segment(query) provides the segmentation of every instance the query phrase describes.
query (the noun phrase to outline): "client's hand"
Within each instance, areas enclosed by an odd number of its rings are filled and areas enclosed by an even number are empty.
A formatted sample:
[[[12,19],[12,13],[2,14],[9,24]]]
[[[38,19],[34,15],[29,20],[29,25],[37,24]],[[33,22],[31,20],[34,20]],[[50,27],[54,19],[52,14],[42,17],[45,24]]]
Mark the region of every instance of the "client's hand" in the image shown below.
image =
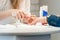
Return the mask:
[[[23,20],[24,23],[27,24],[31,24],[34,19],[35,21],[36,17],[35,15],[25,15],[24,19]]]
[[[48,24],[47,23],[47,18],[45,17],[40,17],[36,18],[36,19],[32,21],[31,25],[34,25],[39,22],[43,24],[42,25]]]

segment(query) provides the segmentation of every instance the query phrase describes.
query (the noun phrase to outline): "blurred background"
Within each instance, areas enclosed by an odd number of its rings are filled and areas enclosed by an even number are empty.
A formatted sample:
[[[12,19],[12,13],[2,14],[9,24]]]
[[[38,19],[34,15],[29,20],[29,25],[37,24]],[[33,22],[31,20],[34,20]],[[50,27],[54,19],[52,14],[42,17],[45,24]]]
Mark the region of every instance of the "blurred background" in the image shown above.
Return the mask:
[[[39,16],[39,12],[40,6],[44,5],[48,5],[48,9],[49,15],[53,14],[58,15],[60,15],[60,7],[59,3],[60,5],[60,0],[25,0],[26,4],[25,2],[26,6],[25,8],[28,13],[30,10],[31,13],[36,15]]]

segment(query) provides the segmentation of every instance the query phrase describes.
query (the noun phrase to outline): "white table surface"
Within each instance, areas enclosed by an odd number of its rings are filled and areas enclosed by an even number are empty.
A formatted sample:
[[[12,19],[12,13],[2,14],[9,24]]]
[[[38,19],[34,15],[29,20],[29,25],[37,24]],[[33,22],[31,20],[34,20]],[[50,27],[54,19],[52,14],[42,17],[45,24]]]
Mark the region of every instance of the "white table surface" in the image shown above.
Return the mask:
[[[60,28],[58,27],[47,26],[37,25],[30,25],[22,24],[14,25],[8,24],[6,25],[0,25],[0,34],[9,34],[22,35],[37,35],[48,34],[60,32]]]

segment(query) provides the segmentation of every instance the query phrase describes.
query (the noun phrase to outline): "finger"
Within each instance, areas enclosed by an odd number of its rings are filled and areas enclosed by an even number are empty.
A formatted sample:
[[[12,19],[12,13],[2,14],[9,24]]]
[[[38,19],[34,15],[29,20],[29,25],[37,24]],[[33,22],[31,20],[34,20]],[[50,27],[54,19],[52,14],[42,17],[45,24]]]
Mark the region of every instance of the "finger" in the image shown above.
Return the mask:
[[[29,23],[27,19],[25,19],[24,18],[23,23],[28,24]]]
[[[21,19],[21,15],[18,13],[17,14],[17,18],[20,19]]]
[[[34,25],[39,22],[40,22],[40,18],[35,18],[32,22],[31,24]]]
[[[43,24],[41,25],[47,26],[47,24]]]
[[[16,15],[17,19],[19,19],[19,16],[17,12],[17,17]]]
[[[33,20],[31,24],[31,25],[35,25],[37,22],[37,20]]]
[[[24,18],[25,15],[24,12],[20,11],[19,13],[20,13],[21,18]]]

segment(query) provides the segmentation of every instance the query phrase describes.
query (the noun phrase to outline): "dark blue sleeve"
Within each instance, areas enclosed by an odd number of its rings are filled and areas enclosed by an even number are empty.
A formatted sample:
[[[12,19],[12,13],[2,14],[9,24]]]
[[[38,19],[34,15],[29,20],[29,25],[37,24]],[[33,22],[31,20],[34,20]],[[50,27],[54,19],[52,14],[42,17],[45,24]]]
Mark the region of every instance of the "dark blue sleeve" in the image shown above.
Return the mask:
[[[57,27],[60,27],[60,17],[58,17],[55,15],[51,15],[51,16],[47,18],[47,21],[49,25]]]

